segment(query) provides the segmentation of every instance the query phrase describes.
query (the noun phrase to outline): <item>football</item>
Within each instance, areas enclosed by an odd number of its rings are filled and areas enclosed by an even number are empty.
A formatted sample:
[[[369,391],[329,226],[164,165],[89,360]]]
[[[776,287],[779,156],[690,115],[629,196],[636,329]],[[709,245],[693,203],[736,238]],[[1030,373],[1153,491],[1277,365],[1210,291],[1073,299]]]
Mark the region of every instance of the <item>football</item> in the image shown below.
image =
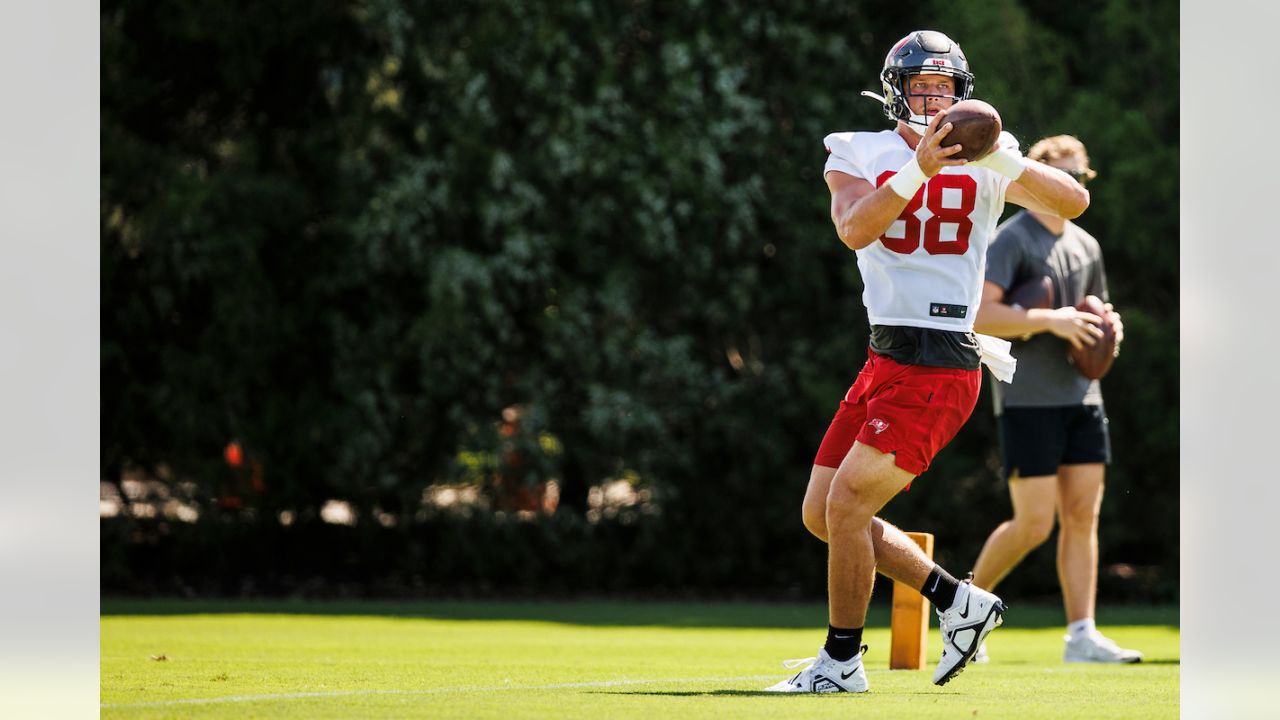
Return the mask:
[[[1016,285],[1006,293],[1003,300],[1005,304],[1027,310],[1032,309],[1050,309],[1057,308],[1056,294],[1052,278],[1047,275],[1030,279]]]
[[[1002,122],[999,114],[993,106],[981,100],[969,99],[956,104],[947,111],[945,122],[952,123],[952,128],[942,140],[943,148],[958,144],[964,148],[950,157],[973,161],[979,159],[989,153],[1002,130]]]
[[[1094,345],[1083,347],[1079,350],[1069,346],[1069,356],[1077,371],[1090,380],[1102,378],[1109,370],[1114,359],[1116,346],[1116,337],[1113,325],[1110,321],[1104,308],[1104,303],[1096,296],[1088,295],[1076,306],[1077,310],[1092,313],[1103,318],[1100,328],[1104,334]]]

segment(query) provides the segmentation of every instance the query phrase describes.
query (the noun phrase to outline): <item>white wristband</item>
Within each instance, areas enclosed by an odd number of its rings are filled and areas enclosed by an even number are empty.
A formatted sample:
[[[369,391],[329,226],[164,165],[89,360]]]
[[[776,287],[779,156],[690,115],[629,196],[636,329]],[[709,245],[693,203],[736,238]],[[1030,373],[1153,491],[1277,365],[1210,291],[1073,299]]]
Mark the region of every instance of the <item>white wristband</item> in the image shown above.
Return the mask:
[[[1006,177],[1012,181],[1016,181],[1020,177],[1029,161],[1013,148],[1002,147],[973,163],[980,167],[985,167]]]
[[[904,199],[911,200],[927,178],[920,168],[916,158],[912,157],[887,183],[895,193]]]

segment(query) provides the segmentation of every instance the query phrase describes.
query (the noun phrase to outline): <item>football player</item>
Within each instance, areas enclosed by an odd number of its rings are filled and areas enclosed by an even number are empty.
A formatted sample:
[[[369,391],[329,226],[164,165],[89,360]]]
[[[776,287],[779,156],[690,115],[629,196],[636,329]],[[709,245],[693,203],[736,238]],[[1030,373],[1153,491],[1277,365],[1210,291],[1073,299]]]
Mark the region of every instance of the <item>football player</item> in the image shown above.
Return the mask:
[[[953,576],[932,562],[902,531],[875,516],[882,507],[920,475],[971,414],[980,390],[983,346],[971,330],[981,296],[986,248],[1006,201],[1063,218],[1077,217],[1089,205],[1089,192],[1060,170],[1024,159],[1013,136],[1002,132],[991,152],[973,163],[951,157],[962,148],[946,145],[948,107],[973,95],[974,76],[960,47],[940,31],[916,31],[897,42],[887,54],[880,77],[884,95],[879,97],[893,130],[834,133],[824,139],[829,154],[824,173],[831,196],[831,218],[840,241],[856,253],[871,330],[867,361],[841,401],[816,455],[803,504],[803,522],[814,535],[828,543],[829,627],[827,641],[816,657],[787,663],[803,670],[767,690],[783,692],[866,692],[868,685],[862,662],[862,632],[876,570],[918,589],[938,608],[944,648],[932,681],[940,686],[962,671],[988,633],[1002,622],[1004,606],[998,597]]]
[[[1001,225],[987,254],[986,280],[975,326],[988,334],[1017,339],[1015,352],[1020,368],[1016,382],[993,393],[1004,468],[1014,514],[993,531],[975,563],[973,583],[990,591],[1024,556],[1048,538],[1058,517],[1058,570],[1068,623],[1063,657],[1065,662],[1140,663],[1142,652],[1123,648],[1097,630],[1094,619],[1098,555],[1097,533],[1106,464],[1110,462],[1110,440],[1100,384],[1078,373],[1068,360],[1067,345],[1093,344],[1101,332],[1094,324],[1102,319],[1073,307],[1088,294],[1107,299],[1107,287],[1100,245],[1089,233],[1061,217],[1023,210]],[[1095,177],[1084,144],[1074,136],[1060,135],[1041,140],[1031,147],[1027,157],[1065,171],[1082,184]],[[1055,307],[1024,309],[1006,304],[1006,292],[1027,281],[1035,283],[1048,276],[1055,291]],[[1119,349],[1124,334],[1120,315],[1108,307]],[[980,646],[975,662],[987,662],[986,647]]]

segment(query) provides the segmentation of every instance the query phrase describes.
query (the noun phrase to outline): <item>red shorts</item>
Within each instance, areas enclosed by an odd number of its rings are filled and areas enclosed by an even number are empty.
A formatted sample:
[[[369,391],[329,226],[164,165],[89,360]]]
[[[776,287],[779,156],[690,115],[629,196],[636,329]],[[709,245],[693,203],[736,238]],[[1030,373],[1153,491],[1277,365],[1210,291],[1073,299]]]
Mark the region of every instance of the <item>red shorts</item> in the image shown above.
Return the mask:
[[[981,385],[981,369],[971,370],[905,365],[869,350],[867,362],[841,402],[815,457],[814,464],[834,468],[840,465],[856,441],[894,455],[897,466],[917,476],[925,472],[936,455],[956,434],[975,408]]]

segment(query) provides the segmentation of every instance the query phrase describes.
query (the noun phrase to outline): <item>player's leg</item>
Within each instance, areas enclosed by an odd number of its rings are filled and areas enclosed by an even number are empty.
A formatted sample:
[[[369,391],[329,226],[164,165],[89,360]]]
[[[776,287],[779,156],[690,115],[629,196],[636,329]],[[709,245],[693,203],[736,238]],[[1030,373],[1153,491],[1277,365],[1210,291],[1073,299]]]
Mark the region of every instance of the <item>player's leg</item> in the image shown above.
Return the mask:
[[[868,688],[862,658],[861,636],[877,567],[896,579],[923,588],[936,566],[903,532],[873,515],[916,476],[896,465],[894,456],[856,441],[838,468],[814,465],[804,507],[805,524],[816,537],[829,539],[828,587],[830,619],[827,641],[817,657],[796,662],[810,664],[791,678],[766,689],[781,692],[864,691]],[[959,583],[941,571],[936,586],[944,575],[953,583],[953,601]],[[820,520],[814,517],[821,508],[826,516]]]
[[[902,365],[895,366],[869,353],[867,362],[840,402],[815,456],[800,513],[806,529],[821,541],[828,542],[827,515],[827,498],[831,493],[831,483],[837,471],[849,456],[856,439],[867,425],[868,406],[876,383],[876,370],[886,368],[891,373],[900,372]],[[888,577],[916,588],[923,588],[936,565],[903,531],[878,517],[872,520],[872,542],[876,556],[876,569]],[[926,468],[933,455],[949,438],[920,437],[917,432],[915,437],[895,439],[896,445],[919,445],[928,446],[905,464]],[[958,429],[973,408],[960,400],[957,407],[946,407],[945,411]],[[980,379],[978,375],[959,385],[977,398]],[[957,391],[946,394],[958,398],[966,393]],[[920,409],[910,409],[909,413],[918,414]],[[932,389],[924,388],[927,397]],[[947,382],[954,382],[955,378],[947,378]]]
[[[1056,473],[1065,443],[1062,415],[1058,408],[1038,408],[1006,407],[997,417],[997,429],[1003,465],[1003,474],[1008,484],[1014,516],[995,528],[984,544],[973,569],[973,583],[990,591],[1033,549],[1044,542],[1052,531],[1055,518],[1056,496]],[[982,664],[990,660],[984,643],[977,650],[973,661]]]
[[[1005,408],[996,420],[1003,466],[1003,473],[1008,483],[1014,516],[999,525],[988,538],[974,566],[974,584],[991,590],[1032,550],[1047,539],[1053,528],[1057,498],[1057,472],[1066,444],[1066,429],[1061,408]]]
[[[1101,464],[1063,465],[1061,469],[1060,531],[1058,547],[1058,570],[1068,622],[1067,641],[1064,650],[1064,662],[1132,663],[1141,661],[1143,655],[1139,651],[1122,648],[1097,630],[1094,618],[1097,578],[1098,552],[1098,517],[1103,494],[1105,466]]]
[[[999,583],[1027,554],[1045,541],[1053,531],[1057,493],[1057,479],[1054,475],[1023,478],[1013,475],[1008,483],[1013,512],[1012,518],[1001,523],[987,539],[975,563],[973,571],[973,584],[992,592]],[[974,663],[985,664],[991,660],[987,648],[983,643],[974,656]]]
[[[874,394],[875,369],[881,367],[894,374],[902,369],[869,353],[868,362],[841,402],[816,455],[802,508],[802,517],[807,530],[825,542],[832,535],[828,523],[830,500],[838,473],[859,491],[836,491],[837,516],[845,517],[844,506],[849,498],[865,498],[869,491],[855,476],[868,473],[873,476],[888,472],[893,479],[869,509],[863,511],[862,525],[850,538],[849,523],[842,519],[836,521],[842,539],[871,545],[871,556],[862,586],[855,594],[869,596],[876,566],[895,579],[922,587],[933,565],[923,552],[898,529],[874,517],[874,512],[912,479],[915,475],[894,465],[893,456],[865,446],[859,451],[854,450],[855,440],[866,424],[868,403]],[[842,578],[841,551],[846,542],[837,540],[835,579],[830,594],[836,606],[833,617],[850,624],[842,627],[834,621],[829,625],[827,642],[812,663],[790,679],[767,688],[772,691],[793,692],[862,691],[867,687],[861,663],[861,640],[867,596],[856,603],[861,612],[844,609],[844,592],[835,589],[848,585]]]
[[[807,491],[804,509],[805,524],[815,536],[828,538],[828,570],[829,622],[827,641],[816,657],[794,662],[807,665],[794,676],[765,689],[774,692],[865,692],[868,688],[862,657],[861,638],[874,577],[876,561],[870,524],[875,512],[915,476],[893,465],[893,457],[855,442],[837,469],[815,464]],[[817,508],[825,508],[825,519],[819,522],[813,516]],[[818,495],[825,487],[827,495],[824,501]]]
[[[1058,478],[1053,476],[1019,477],[1015,475],[1008,480],[1009,492],[1013,508],[1012,518],[1000,524],[987,539],[975,563],[973,583],[990,591],[1031,551],[1047,540],[1054,527],[1058,488]]]
[[[1141,652],[1121,648],[1098,631],[1094,623],[1098,565],[1098,522],[1105,485],[1105,467],[1110,458],[1109,438],[1104,409],[1100,406],[1082,406],[1073,412],[1063,464],[1059,470],[1059,531],[1057,563],[1068,623],[1067,643],[1063,653],[1066,662],[1129,663],[1142,661]]]
[[[825,543],[828,539],[826,520],[827,501],[832,480],[838,469],[847,458],[866,419],[867,407],[874,379],[875,356],[869,352],[867,362],[840,402],[816,453],[802,507],[802,517],[805,527],[816,537]]]
[[[935,456],[952,439],[973,411],[980,390],[981,372],[927,367],[898,367],[893,370],[893,382],[867,404],[867,418],[858,436],[858,446],[868,445],[866,452],[878,451],[885,462],[891,454],[895,466],[904,473],[900,477],[917,476],[926,471]],[[881,523],[880,543],[875,546],[881,571],[918,587],[937,609],[943,642],[942,654],[933,676],[933,683],[943,686],[964,669],[986,636],[1003,621],[1004,606],[998,597],[967,582],[959,582],[942,568],[931,563],[918,548],[891,525]],[[840,489],[838,473],[829,497],[828,528],[833,545],[841,535],[831,508]],[[832,617],[838,617],[839,607],[833,596]],[[868,526],[874,538],[876,525],[872,521]],[[866,508],[862,508],[857,522],[865,516]],[[878,503],[882,505],[891,498],[891,494]]]
[[[815,457],[802,508],[802,518],[807,529],[825,543],[829,535],[827,519],[828,497],[837,472],[850,455],[860,428],[866,419],[866,405],[873,379],[874,357],[869,352],[868,361],[840,403]],[[862,660],[861,632],[864,624],[860,622],[855,626],[843,627],[829,626],[826,644],[816,657],[784,663],[788,667],[804,667],[792,677],[767,688],[770,692],[865,692],[868,688]]]
[[[814,465],[811,470],[811,474],[802,506],[802,520],[807,530],[824,543],[828,541],[828,535],[826,523],[826,505],[832,479],[835,475],[837,468],[820,465]]]
[[[832,481],[838,469],[848,457],[856,439],[866,423],[869,397],[875,379],[876,357],[869,353],[869,360],[842,400],[825,434],[814,461],[802,506],[802,518],[805,526],[816,538],[828,542],[827,503]],[[872,525],[872,538],[878,571],[897,581],[920,588],[934,564],[902,531],[876,517]]]
[[[881,518],[877,517],[872,520],[871,536],[876,559],[876,570],[894,580],[916,588],[922,588],[934,566],[932,560],[902,530]],[[816,537],[824,542],[828,539],[826,520],[827,497],[837,468],[815,465],[812,470],[803,505],[802,512],[805,527]]]
[[[859,655],[842,665],[842,660],[860,640],[876,567],[895,579],[915,585],[938,606],[945,647],[933,682],[943,685],[962,669],[981,641],[1002,620],[1003,604],[994,595],[960,582],[934,564],[901,531],[873,515],[927,466],[939,450],[949,442],[971,413],[980,389],[981,372],[905,366],[871,353],[870,358],[831,423],[815,461],[803,509],[806,527],[817,537],[829,540],[829,592],[831,624],[826,645],[809,666],[768,690],[788,692],[817,692],[867,689]],[[852,687],[832,680],[836,676],[846,679],[845,666],[856,684]],[[839,464],[834,474],[824,469]],[[827,489],[825,507],[822,502],[824,485]]]
[[[829,538],[828,584],[830,623],[833,627],[862,628],[874,580],[876,561],[872,532],[872,522],[876,513],[904,487],[914,479],[914,475],[896,465],[894,456],[861,443],[856,443],[833,477],[827,498],[826,519]]]
[[[1105,466],[1099,463],[1077,465],[1064,465],[1060,467],[1058,488],[1059,494],[1060,531],[1057,546],[1057,567],[1068,623],[1094,618],[1097,577],[1098,551],[1098,520],[1104,487]]]
[[[931,558],[902,530],[877,516],[872,523],[871,533],[876,555],[877,571],[893,580],[923,591],[935,570],[940,570]]]

